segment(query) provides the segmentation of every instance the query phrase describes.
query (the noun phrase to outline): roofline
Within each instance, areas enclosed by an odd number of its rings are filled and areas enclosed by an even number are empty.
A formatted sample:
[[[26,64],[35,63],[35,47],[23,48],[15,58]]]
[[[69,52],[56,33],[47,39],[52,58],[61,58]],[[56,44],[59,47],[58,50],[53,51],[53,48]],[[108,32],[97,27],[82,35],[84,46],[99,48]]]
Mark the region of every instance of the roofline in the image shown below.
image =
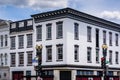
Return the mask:
[[[25,19],[16,21],[12,21],[11,23],[22,22],[23,21],[32,20],[32,18],[28,18],[30,19]]]
[[[83,12],[81,12],[77,10],[70,8],[62,8],[64,9],[60,9],[52,11],[45,12],[32,15],[30,16],[34,18],[38,16],[39,18],[41,14],[42,15],[45,15],[55,13],[62,11],[67,11],[64,13],[75,15],[81,17],[82,17],[95,21],[105,24],[118,27],[119,28],[120,28],[120,24],[110,21],[106,20],[102,18],[97,17]],[[63,13],[58,13],[61,14]],[[50,16],[52,15],[47,15]],[[46,17],[48,16],[43,16]]]

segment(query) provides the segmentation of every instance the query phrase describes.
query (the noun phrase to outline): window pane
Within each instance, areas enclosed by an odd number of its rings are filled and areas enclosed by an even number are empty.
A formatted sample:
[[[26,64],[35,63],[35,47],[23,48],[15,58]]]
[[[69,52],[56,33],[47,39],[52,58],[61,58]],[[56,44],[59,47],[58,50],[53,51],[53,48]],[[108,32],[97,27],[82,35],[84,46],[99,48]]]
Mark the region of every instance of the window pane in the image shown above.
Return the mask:
[[[10,37],[10,42],[11,40],[10,44],[11,42],[11,49],[15,49],[15,37]]]
[[[77,40],[79,39],[79,25],[80,24],[76,23],[74,25],[74,39]]]
[[[57,26],[57,31],[56,29],[57,33],[57,37],[58,39],[63,37],[63,23],[61,22],[56,24]]]
[[[32,34],[27,34],[27,47],[29,48],[33,46],[32,41]]]
[[[47,47],[46,45],[46,50],[47,54],[46,52],[47,57],[47,61],[52,61],[52,46]]]
[[[37,27],[36,25],[36,30],[37,40],[42,40],[42,25],[38,25]]]
[[[58,46],[57,47],[57,59],[59,60],[63,60],[63,47],[64,46],[60,45]]]
[[[15,60],[16,56],[15,58],[15,53],[11,53],[11,66],[14,67],[16,62],[16,58]]]
[[[28,65],[32,65],[32,53],[34,52],[31,51],[29,52],[27,52],[27,63]]]
[[[19,48],[23,48],[24,46],[24,35],[17,36],[19,37]]]
[[[92,36],[91,31],[91,27],[89,25],[87,28],[87,41],[90,42],[91,42],[91,34]]]
[[[25,53],[21,52],[19,54],[19,66],[23,66],[24,64],[24,54]]]

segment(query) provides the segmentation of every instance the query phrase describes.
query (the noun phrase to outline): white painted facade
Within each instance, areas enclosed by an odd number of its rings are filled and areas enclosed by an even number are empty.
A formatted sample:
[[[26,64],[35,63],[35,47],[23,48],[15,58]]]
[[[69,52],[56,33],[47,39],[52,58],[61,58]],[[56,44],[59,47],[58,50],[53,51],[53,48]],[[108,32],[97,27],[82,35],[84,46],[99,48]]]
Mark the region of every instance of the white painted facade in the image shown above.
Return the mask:
[[[7,80],[9,79],[9,70],[10,72],[9,66],[9,62],[10,64],[9,59],[9,55],[10,57],[9,52],[9,21],[1,20],[0,23],[0,80],[6,79]]]

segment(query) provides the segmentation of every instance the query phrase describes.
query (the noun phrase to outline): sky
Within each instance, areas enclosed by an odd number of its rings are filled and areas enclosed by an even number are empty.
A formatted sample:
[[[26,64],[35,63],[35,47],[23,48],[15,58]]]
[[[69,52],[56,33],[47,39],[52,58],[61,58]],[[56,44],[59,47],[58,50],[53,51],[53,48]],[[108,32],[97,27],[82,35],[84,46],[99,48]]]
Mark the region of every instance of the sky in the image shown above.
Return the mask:
[[[0,19],[9,20],[15,21],[20,20],[31,18],[31,15],[44,12],[50,11],[58,9],[66,8],[67,7],[72,8],[85,13],[90,14],[94,16],[96,16],[110,21],[120,24],[120,0],[0,0]]]

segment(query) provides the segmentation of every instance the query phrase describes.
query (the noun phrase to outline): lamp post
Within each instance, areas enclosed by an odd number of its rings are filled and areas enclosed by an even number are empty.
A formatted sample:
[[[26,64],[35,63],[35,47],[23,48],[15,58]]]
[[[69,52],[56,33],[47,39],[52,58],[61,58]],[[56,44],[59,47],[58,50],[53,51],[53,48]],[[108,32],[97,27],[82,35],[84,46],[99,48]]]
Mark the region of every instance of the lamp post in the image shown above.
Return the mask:
[[[103,76],[104,80],[106,80],[106,74],[107,76],[106,71],[107,73],[106,68],[106,60],[107,52],[107,48],[108,48],[106,44],[103,44],[102,47],[103,53],[104,63],[102,64],[103,72]]]
[[[37,76],[39,76],[36,78],[41,78],[42,73],[42,69],[41,65],[42,61],[42,47],[43,49],[42,45],[38,45],[40,46],[36,45],[36,55],[38,58],[38,68],[37,66],[38,70],[37,72],[38,72]]]

